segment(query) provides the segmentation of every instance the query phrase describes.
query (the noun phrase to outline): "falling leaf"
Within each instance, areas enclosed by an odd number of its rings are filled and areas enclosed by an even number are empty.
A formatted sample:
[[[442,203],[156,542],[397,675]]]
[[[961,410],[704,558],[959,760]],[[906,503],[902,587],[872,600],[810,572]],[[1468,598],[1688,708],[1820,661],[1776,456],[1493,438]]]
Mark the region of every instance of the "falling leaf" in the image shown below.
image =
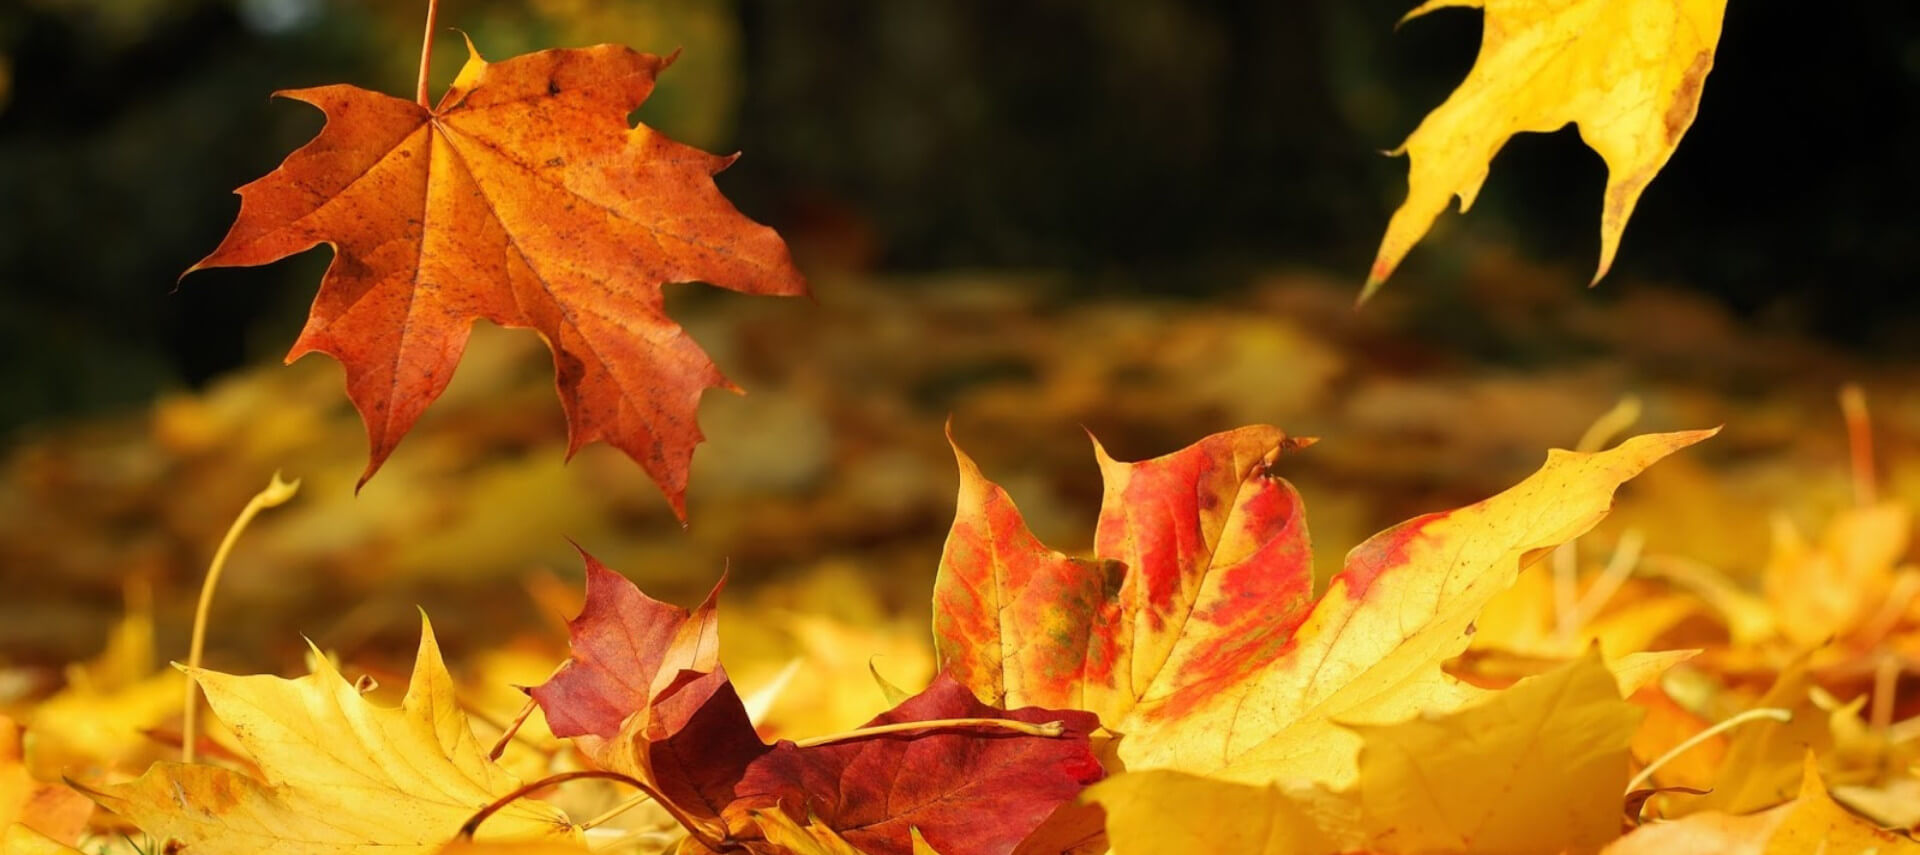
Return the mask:
[[[1109,837],[1118,853],[1251,852],[1504,853],[1591,852],[1618,836],[1620,799],[1629,778],[1628,744],[1642,714],[1622,698],[1614,676],[1595,651],[1552,672],[1522,681],[1476,705],[1442,716],[1352,728],[1362,742],[1356,786],[1344,791],[1259,787],[1162,770],[1124,773],[1091,789],[1088,797],[1107,809]]]
[[[1598,455],[1554,451],[1541,471],[1502,494],[1472,506],[1406,521],[1356,547],[1319,602],[1310,601],[1310,558],[1299,496],[1273,469],[1288,441],[1278,429],[1255,427],[1219,434],[1165,457],[1134,464],[1116,463],[1095,448],[1108,481],[1092,559],[1077,559],[1046,549],[1030,534],[1004,491],[989,482],[962,452],[960,502],[936,585],[936,639],[943,666],[990,704],[1067,706],[1094,711],[1120,738],[1117,755],[1127,769],[1169,768],[1253,783],[1300,777],[1343,788],[1352,782],[1358,737],[1343,724],[1391,724],[1423,712],[1451,711],[1484,693],[1444,673],[1440,665],[1466,648],[1475,614],[1535,555],[1583,533],[1605,514],[1617,486],[1660,458],[1711,435],[1711,431],[1641,436]]]
[[[1392,217],[1366,285],[1370,294],[1383,283],[1456,195],[1465,212],[1474,202],[1496,154],[1516,132],[1553,132],[1572,122],[1584,141],[1605,160],[1609,174],[1602,214],[1600,259],[1594,282],[1603,277],[1613,262],[1620,236],[1643,190],[1663,166],[1694,119],[1719,38],[1726,0],[1428,0],[1403,17],[1403,22],[1443,7],[1477,7],[1484,10],[1482,45],[1473,69],[1449,99],[1430,114],[1394,154],[1406,153],[1411,161],[1408,198]]]
[[[798,295],[806,288],[778,235],[737,213],[711,180],[733,160],[700,152],[626,119],[652,93],[655,77],[671,60],[607,44],[592,48],[542,51],[490,65],[471,49],[468,62],[436,108],[341,84],[282,92],[328,114],[319,137],[289,156],[277,170],[241,188],[242,210],[223,243],[192,269],[267,264],[325,242],[337,253],[289,360],[313,351],[333,355],[346,368],[348,393],[363,417],[372,447],[364,484],[450,380],[475,319],[536,330],[552,347],[561,398],[570,423],[569,453],[604,438],[641,464],[683,517],[688,464],[702,437],[694,417],[703,390],[731,385],[687,334],[665,314],[661,285],[698,280],[751,294]]]
[[[257,763],[264,781],[217,766],[158,763],[135,781],[104,786],[89,792],[98,803],[159,838],[180,841],[194,853],[245,855],[268,852],[308,855],[432,853],[483,807],[514,790],[520,783],[488,760],[454,698],[453,686],[430,627],[423,618],[419,652],[408,690],[400,708],[375,707],[320,654],[312,674],[292,681],[272,676],[233,676],[203,669],[189,672],[204,690],[208,703]],[[500,811],[479,829],[483,838],[566,840],[577,835],[557,810],[522,799]]]

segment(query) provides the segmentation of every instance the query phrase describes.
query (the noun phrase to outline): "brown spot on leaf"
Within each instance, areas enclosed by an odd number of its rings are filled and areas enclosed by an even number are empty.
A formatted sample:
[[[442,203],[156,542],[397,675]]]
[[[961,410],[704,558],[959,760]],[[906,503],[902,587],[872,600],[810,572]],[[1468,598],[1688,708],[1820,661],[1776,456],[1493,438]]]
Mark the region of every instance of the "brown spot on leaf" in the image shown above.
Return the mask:
[[[1668,146],[1674,146],[1690,124],[1696,111],[1705,77],[1712,67],[1713,55],[1711,50],[1705,50],[1698,53],[1684,74],[1674,100],[1664,115],[1665,141]]]

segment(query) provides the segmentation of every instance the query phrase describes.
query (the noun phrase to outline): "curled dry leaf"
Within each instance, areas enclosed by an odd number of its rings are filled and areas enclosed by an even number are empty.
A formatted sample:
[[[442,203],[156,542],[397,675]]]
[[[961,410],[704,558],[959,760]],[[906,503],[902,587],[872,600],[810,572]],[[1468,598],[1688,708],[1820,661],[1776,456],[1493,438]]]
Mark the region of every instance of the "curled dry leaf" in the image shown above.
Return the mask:
[[[373,705],[320,654],[312,674],[291,680],[270,676],[235,676],[202,669],[189,673],[203,687],[208,704],[258,765],[264,781],[217,766],[159,762],[134,781],[88,790],[95,801],[161,840],[177,841],[197,855],[410,855],[429,855],[448,842],[472,815],[521,784],[488,759],[457,704],[452,681],[424,616],[420,648],[402,706],[389,709]],[[562,813],[523,799],[499,811],[479,829],[482,838],[564,841],[578,837]]]
[[[1398,723],[1418,714],[1447,712],[1486,694],[1443,672],[1442,663],[1466,649],[1475,615],[1536,555],[1585,532],[1606,513],[1617,486],[1667,454],[1710,436],[1712,431],[1646,435],[1596,455],[1554,451],[1540,472],[1481,504],[1409,520],[1359,545],[1319,601],[1314,602],[1306,525],[1299,496],[1273,469],[1290,440],[1275,427],[1251,427],[1212,436],[1182,451],[1140,463],[1116,463],[1095,447],[1107,484],[1091,560],[1050,551],[1030,534],[1008,496],[958,450],[961,471],[959,506],[935,587],[936,640],[943,667],[990,704],[1076,707],[1094,712],[1119,738],[1116,755],[1126,769],[1168,768],[1250,783],[1302,778],[1342,789],[1353,783],[1359,737],[1344,725]]]
[[[1427,0],[1407,15],[1403,21],[1443,7],[1481,7],[1485,18],[1480,53],[1466,79],[1447,101],[1430,113],[1394,154],[1406,153],[1411,160],[1408,197],[1392,217],[1368,279],[1367,294],[1378,288],[1456,195],[1463,211],[1471,206],[1488,174],[1490,162],[1515,132],[1553,132],[1576,123],[1583,140],[1605,160],[1609,174],[1601,221],[1601,254],[1594,282],[1603,277],[1613,262],[1620,236],[1643,190],[1663,166],[1694,119],[1719,38],[1726,0]]]
[[[348,393],[366,423],[372,452],[362,482],[376,471],[430,403],[447,387],[475,320],[537,330],[553,350],[559,392],[570,423],[569,452],[603,438],[640,463],[683,517],[688,465],[701,436],[695,419],[699,398],[707,387],[732,387],[697,344],[665,314],[661,285],[699,280],[746,293],[799,296],[806,287],[777,234],[736,212],[711,179],[733,161],[682,145],[626,118],[645,101],[669,60],[610,44],[590,48],[541,51],[489,65],[475,52],[436,108],[342,84],[279,93],[321,108],[329,120],[318,136],[269,174],[241,188],[241,213],[221,245],[192,269],[261,265],[328,242],[336,254],[289,360],[313,351],[333,355],[346,369]]]

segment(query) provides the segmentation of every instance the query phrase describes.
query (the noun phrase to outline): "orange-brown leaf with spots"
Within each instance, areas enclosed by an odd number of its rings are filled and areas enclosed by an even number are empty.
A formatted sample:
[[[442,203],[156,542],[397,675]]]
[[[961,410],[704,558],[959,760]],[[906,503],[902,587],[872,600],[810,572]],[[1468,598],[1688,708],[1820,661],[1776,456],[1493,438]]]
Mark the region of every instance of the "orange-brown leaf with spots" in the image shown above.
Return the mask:
[[[702,435],[695,420],[698,401],[707,387],[733,388],[700,347],[664,312],[663,283],[698,281],[753,294],[800,295],[807,289],[780,236],[736,211],[712,180],[733,161],[683,145],[627,118],[651,94],[656,76],[672,59],[606,44],[584,49],[547,50],[489,65],[476,51],[435,108],[342,84],[279,93],[322,109],[328,121],[318,136],[269,174],[241,188],[242,210],[225,240],[193,269],[263,265],[326,242],[336,253],[289,360],[321,351],[345,366],[348,393],[366,423],[372,452],[362,482],[377,470],[430,403],[447,387],[475,320],[536,330],[553,351],[559,394],[570,423],[570,451],[603,439],[639,461],[682,517],[689,464]]]

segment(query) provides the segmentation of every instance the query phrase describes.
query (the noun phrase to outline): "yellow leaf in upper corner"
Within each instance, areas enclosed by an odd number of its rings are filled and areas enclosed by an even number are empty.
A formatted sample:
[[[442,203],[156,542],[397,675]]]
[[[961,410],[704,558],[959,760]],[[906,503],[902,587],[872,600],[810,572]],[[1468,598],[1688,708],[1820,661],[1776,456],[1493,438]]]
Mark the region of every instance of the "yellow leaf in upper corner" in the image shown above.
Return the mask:
[[[1570,123],[1577,124],[1583,140],[1605,160],[1609,174],[1601,220],[1601,251],[1595,282],[1611,267],[1622,231],[1642,191],[1664,165],[1695,117],[1705,78],[1712,67],[1727,0],[1429,0],[1410,12],[1403,21],[1442,7],[1479,7],[1485,11],[1482,45],[1474,67],[1460,87],[1422,122],[1399,150],[1410,157],[1409,196],[1391,220],[1368,280],[1367,294],[1380,286],[1456,195],[1464,212],[1471,206],[1488,173],[1490,162],[1515,132],[1553,132]]]
[[[1393,724],[1352,727],[1363,738],[1356,787],[1345,791],[1262,788],[1165,771],[1123,773],[1090,789],[1088,798],[1101,803],[1108,816],[1108,837],[1120,855],[1193,852],[1328,853],[1345,851],[1451,853],[1593,852],[1618,835],[1621,796],[1629,778],[1629,743],[1642,712],[1621,698],[1616,678],[1596,652],[1544,675],[1527,679],[1477,705],[1450,714]]]
[[[234,676],[206,670],[192,671],[215,714],[233,730],[236,741],[255,759],[265,781],[217,766],[158,763],[136,780],[91,792],[96,801],[160,839],[178,840],[198,855],[428,855],[453,838],[463,823],[485,806],[517,788],[520,782],[488,759],[456,701],[453,685],[430,628],[423,617],[422,641],[408,690],[400,708],[372,706],[323,656],[315,656],[315,673],[292,681],[272,676]],[[579,838],[563,814],[541,803],[523,799],[498,812],[480,827],[481,838],[562,841]]]

